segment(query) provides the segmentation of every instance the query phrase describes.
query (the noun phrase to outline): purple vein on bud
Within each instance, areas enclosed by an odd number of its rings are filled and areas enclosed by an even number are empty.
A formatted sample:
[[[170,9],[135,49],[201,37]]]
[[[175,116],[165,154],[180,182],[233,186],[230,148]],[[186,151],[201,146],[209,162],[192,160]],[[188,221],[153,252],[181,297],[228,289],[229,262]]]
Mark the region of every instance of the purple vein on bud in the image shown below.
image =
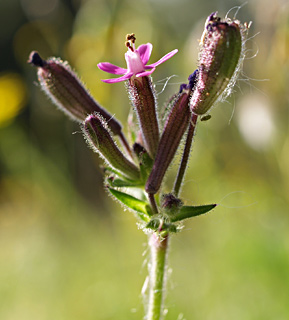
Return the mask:
[[[88,143],[92,148],[96,152],[113,168],[126,176],[131,179],[136,180],[140,180],[140,174],[139,170],[136,165],[127,159],[120,150],[114,141],[110,133],[107,123],[100,114],[96,113],[87,117],[82,126],[83,133]]]
[[[42,88],[55,104],[67,115],[74,120],[81,122],[90,114],[97,111],[107,122],[113,134],[122,136],[121,130],[122,128],[118,121],[95,101],[67,63],[57,58],[51,58],[45,61],[40,56],[35,50],[30,55],[28,62],[38,68],[38,79]]]
[[[171,111],[167,118],[162,136],[161,136],[156,156],[154,163],[153,168],[147,181],[145,188],[147,193],[152,194],[157,193],[161,185],[164,176],[175,154],[180,143],[182,137],[186,130],[188,126],[191,115],[189,107],[190,91],[186,90],[179,94],[176,99],[174,103]]]
[[[143,140],[145,144],[145,147],[152,158],[156,157],[155,156],[159,141],[159,132],[158,121],[156,111],[156,100],[155,91],[152,84],[151,79],[147,76],[137,78],[134,76],[127,81],[127,87],[132,104],[137,114],[138,119]]]

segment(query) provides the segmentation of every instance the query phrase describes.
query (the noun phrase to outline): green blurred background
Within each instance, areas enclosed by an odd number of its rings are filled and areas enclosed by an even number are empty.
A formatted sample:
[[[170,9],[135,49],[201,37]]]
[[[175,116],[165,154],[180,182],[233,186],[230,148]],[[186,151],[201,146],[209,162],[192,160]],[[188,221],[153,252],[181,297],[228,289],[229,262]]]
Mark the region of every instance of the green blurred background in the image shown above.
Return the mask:
[[[129,104],[123,83],[108,85],[99,81],[108,76],[97,69],[97,62],[108,61],[124,67],[124,38],[127,33],[136,32],[137,44],[151,42],[154,46],[151,63],[177,47],[180,53],[157,69],[153,75],[157,91],[161,93],[165,77],[175,75],[159,96],[160,107],[196,67],[198,45],[205,19],[212,12],[217,10],[222,17],[233,6],[242,5],[243,1],[221,0],[210,1],[174,0],[0,0],[0,216],[0,320],[7,320],[77,320],[143,319],[141,289],[147,273],[147,257],[146,236],[136,227],[135,218],[112,201],[103,189],[100,162],[86,146],[78,127],[55,108],[36,84],[36,70],[26,63],[31,50],[38,50],[42,57],[59,56],[69,61],[98,101],[125,123],[129,112]],[[250,0],[236,15],[242,21],[253,21],[243,71],[232,96],[214,108],[211,120],[199,124],[189,168],[182,194],[187,204],[220,203],[214,212],[185,223],[183,232],[173,237],[171,242],[166,319],[225,320],[289,319],[289,192],[289,138],[288,134],[289,70],[289,5],[287,0]],[[169,185],[174,177],[171,173],[167,180]]]

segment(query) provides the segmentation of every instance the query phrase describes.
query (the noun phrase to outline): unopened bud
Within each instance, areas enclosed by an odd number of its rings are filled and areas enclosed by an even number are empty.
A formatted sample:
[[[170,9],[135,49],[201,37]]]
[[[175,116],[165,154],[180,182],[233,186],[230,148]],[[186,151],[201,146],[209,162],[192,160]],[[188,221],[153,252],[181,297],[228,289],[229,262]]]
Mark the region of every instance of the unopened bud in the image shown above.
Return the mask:
[[[55,58],[51,58],[46,61],[42,59],[37,52],[33,51],[30,55],[28,62],[38,68],[38,78],[42,88],[51,99],[59,108],[61,110],[74,120],[81,122],[85,120],[88,115],[97,112],[106,120],[113,134],[118,135],[121,133],[121,126],[118,121],[95,101],[67,63]]]
[[[191,114],[189,106],[190,92],[189,90],[185,90],[180,94],[177,97],[170,113],[165,124],[163,133],[161,137],[157,151],[156,157],[154,163],[153,168],[147,181],[145,188],[147,193],[152,194],[157,193],[161,185],[164,176],[175,154],[180,143],[181,139],[187,128],[191,117]]]
[[[93,114],[88,116],[84,122],[83,127],[83,132],[87,141],[94,151],[98,153],[111,167],[123,174],[127,177],[133,180],[139,180],[141,174],[135,164],[128,160],[123,154],[115,143],[109,131],[108,125],[101,115],[97,114]]]
[[[176,197],[172,194],[171,193],[169,194],[164,194],[161,199],[161,206],[167,213],[171,213],[173,214],[179,211],[179,210],[183,205],[183,204],[182,200]]]
[[[152,158],[156,157],[155,156],[159,141],[159,130],[157,117],[156,110],[156,98],[154,89],[150,78],[146,76],[137,78],[133,77],[127,82],[128,84],[127,86],[131,102],[136,111],[139,123],[142,136],[146,149]]]
[[[134,153],[137,157],[139,161],[140,170],[142,179],[142,181],[146,181],[151,171],[153,165],[153,161],[143,146],[138,143],[134,143],[133,148]]]
[[[227,18],[222,20],[214,13],[208,17],[205,25],[205,29],[200,42],[200,48],[197,80],[195,88],[193,92],[190,104],[192,112],[199,115],[205,114],[220,97],[223,98],[230,93],[230,90],[235,83],[237,75],[244,57],[244,51],[243,44],[248,28],[247,24],[243,25],[238,21]]]

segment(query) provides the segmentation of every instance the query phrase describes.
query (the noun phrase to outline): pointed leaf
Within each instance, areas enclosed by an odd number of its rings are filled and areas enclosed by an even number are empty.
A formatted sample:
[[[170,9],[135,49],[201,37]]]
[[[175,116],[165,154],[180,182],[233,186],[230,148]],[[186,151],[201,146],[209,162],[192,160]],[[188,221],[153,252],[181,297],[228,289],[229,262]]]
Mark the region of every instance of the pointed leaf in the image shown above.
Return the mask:
[[[209,204],[211,205],[192,206],[183,206],[177,214],[171,217],[171,222],[181,221],[182,220],[201,215],[211,210],[216,207],[217,204]]]
[[[138,199],[130,195],[120,191],[110,188],[108,188],[112,195],[122,203],[126,206],[130,208],[135,211],[139,218],[146,222],[150,221],[149,220],[149,216],[152,214],[149,206],[147,202]]]

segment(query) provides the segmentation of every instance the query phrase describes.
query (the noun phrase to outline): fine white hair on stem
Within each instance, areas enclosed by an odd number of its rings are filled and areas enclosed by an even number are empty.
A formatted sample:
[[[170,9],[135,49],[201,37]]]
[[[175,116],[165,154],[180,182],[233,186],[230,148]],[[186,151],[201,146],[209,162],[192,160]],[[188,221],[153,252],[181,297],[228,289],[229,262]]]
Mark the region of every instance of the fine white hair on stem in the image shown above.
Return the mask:
[[[231,192],[226,195],[222,198],[218,204],[219,205],[223,207],[231,209],[236,208],[240,208],[249,207],[254,205],[258,203],[258,201],[255,201],[246,205],[234,206],[230,206],[222,204],[221,201],[222,203],[225,199],[234,194],[240,193],[241,194],[246,194],[246,192],[244,191],[233,191],[235,192]]]
[[[82,131],[76,131],[72,132],[72,135],[78,134],[82,134]]]
[[[249,49],[245,51],[245,60],[250,60],[254,58],[258,55],[259,51],[258,47],[255,53],[252,54],[254,55],[248,56],[247,55],[248,53],[253,52],[254,52],[253,49]]]
[[[253,39],[254,38],[258,35],[260,34],[260,32],[256,32],[255,34],[250,37],[246,38],[245,41],[246,42]],[[249,24],[248,26],[248,30],[250,28]]]
[[[163,87],[160,92],[157,92],[157,94],[156,92],[157,96],[164,92],[164,90],[165,90],[167,86],[169,81],[174,77],[179,77],[176,75],[173,75],[169,76],[164,79],[157,81],[155,85],[157,86],[158,85],[163,85]]]
[[[232,121],[233,117],[235,113],[236,107],[236,100],[234,94],[233,96],[233,106],[230,118],[229,117],[228,125],[230,125]]]
[[[227,19],[229,14],[232,13],[230,12],[236,9],[236,11],[233,17],[233,20],[235,20],[237,15],[238,15],[238,14],[240,10],[243,6],[247,5],[248,2],[244,2],[243,4],[239,6],[235,6],[228,10],[228,12],[226,14],[225,19]]]

